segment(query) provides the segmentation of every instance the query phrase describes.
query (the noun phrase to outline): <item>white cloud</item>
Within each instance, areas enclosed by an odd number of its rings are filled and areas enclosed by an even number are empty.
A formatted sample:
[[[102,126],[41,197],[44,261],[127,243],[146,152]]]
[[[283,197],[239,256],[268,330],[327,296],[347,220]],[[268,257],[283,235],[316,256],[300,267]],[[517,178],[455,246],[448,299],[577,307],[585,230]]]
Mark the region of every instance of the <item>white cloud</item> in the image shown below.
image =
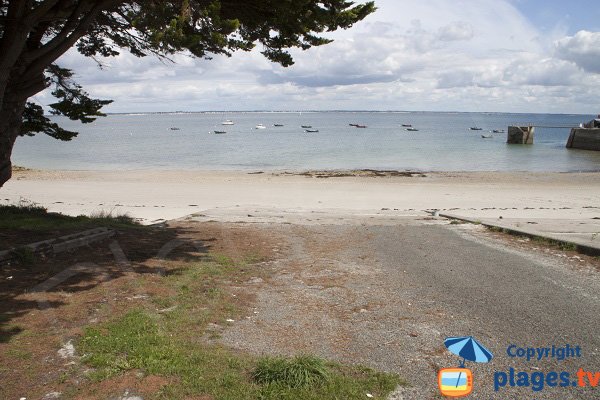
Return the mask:
[[[592,73],[600,73],[600,33],[581,31],[576,36],[559,39],[550,45],[554,39],[543,35],[506,0],[451,1],[447,0],[378,0],[379,10],[351,29],[329,33],[334,43],[304,52],[292,51],[297,64],[287,69],[269,62],[256,50],[249,53],[237,53],[232,57],[217,56],[211,61],[193,59],[185,56],[175,56],[176,64],[162,63],[152,57],[139,59],[128,54],[105,60],[106,68],[99,71],[93,61],[71,52],[60,60],[63,65],[74,69],[86,89],[93,95],[116,100],[106,109],[110,111],[233,109],[393,109],[589,112],[590,103],[582,102],[583,93],[600,89],[600,83]],[[47,102],[47,94],[37,96]]]
[[[572,61],[586,71],[594,73],[600,73],[600,32],[589,32],[584,30],[578,32],[574,37],[566,37],[555,42],[555,53],[557,57],[565,60]]]
[[[576,84],[581,81],[581,73],[577,66],[570,62],[549,58],[545,59],[541,59],[536,56],[529,56],[515,61],[508,66],[504,73],[504,80],[510,82],[514,85],[560,86],[568,86]]]
[[[474,34],[474,30],[471,24],[467,22],[463,21],[458,21],[442,27],[438,29],[438,36],[440,40],[445,41],[458,41],[469,40],[473,38]]]

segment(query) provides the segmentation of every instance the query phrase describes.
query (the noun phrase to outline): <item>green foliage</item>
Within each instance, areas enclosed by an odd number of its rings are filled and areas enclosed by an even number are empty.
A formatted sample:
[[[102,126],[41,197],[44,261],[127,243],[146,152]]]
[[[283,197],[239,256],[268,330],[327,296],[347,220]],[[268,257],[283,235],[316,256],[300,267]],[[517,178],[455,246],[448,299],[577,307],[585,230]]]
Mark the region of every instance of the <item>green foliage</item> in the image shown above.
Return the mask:
[[[43,133],[58,140],[68,141],[77,136],[77,132],[69,131],[60,127],[58,124],[53,122],[48,118],[44,114],[43,108],[37,104],[31,102],[27,102],[23,115],[23,121],[20,132],[20,136],[33,136],[37,133]]]
[[[92,380],[103,380],[130,370],[138,370],[143,373],[176,378],[173,383],[164,388],[153,398],[168,399],[181,399],[200,395],[209,396],[213,398],[237,400],[249,399],[364,399],[369,392],[377,398],[383,398],[399,384],[404,384],[396,375],[381,373],[362,367],[349,367],[327,362],[312,356],[301,356],[290,359],[280,357],[255,360],[248,356],[215,346],[202,345],[197,339],[187,341],[178,336],[177,326],[166,330],[161,324],[159,316],[153,316],[141,310],[133,310],[121,318],[100,326],[87,327],[77,347],[79,352],[84,355],[83,361],[95,369],[88,374]]]
[[[323,360],[312,356],[298,356],[291,359],[280,357],[269,357],[261,359],[253,373],[253,378],[256,383],[266,385],[274,384],[283,386],[289,388],[301,388],[309,386],[318,386],[329,380],[329,372]]]
[[[47,213],[47,209],[44,207],[34,202],[25,200],[22,200],[16,204],[0,205],[0,221],[17,215],[38,216],[45,216]]]
[[[99,116],[106,116],[99,111],[103,106],[112,103],[112,100],[101,100],[89,98],[86,92],[76,83],[72,79],[73,73],[68,69],[62,68],[55,64],[51,64],[46,71],[50,74],[49,79],[55,86],[52,95],[61,101],[49,105],[52,115],[62,115],[66,116],[72,120],[78,120],[84,123],[91,123]]]
[[[62,68],[55,64],[51,64],[47,69],[48,76],[46,80],[47,84],[55,86],[52,95],[60,100],[49,105],[51,114],[67,116],[70,120],[78,120],[83,123],[91,123],[98,117],[106,115],[99,111],[103,106],[110,104],[113,100],[105,100],[93,99],[76,83],[72,79],[73,73],[68,69]],[[32,102],[27,102],[23,115],[23,122],[20,133],[21,136],[32,136],[36,133],[44,133],[56,139],[68,141],[77,136],[77,132],[65,130],[45,116],[42,107]]]
[[[13,250],[11,254],[15,260],[19,265],[26,266],[32,266],[35,262],[36,258],[35,254],[31,248],[27,247],[20,247]]]
[[[46,209],[34,203],[22,202],[20,204],[12,205],[0,205],[0,229],[5,230],[24,230],[40,232],[48,231],[84,229],[101,226],[117,228],[143,228],[137,222],[127,215],[102,212],[89,216],[81,216],[73,217],[56,213],[48,213]]]
[[[339,28],[346,29],[376,10],[373,2],[357,5],[353,2],[342,0],[317,1],[313,0],[254,0],[204,1],[177,0],[169,1],[125,2],[113,12],[102,13],[94,24],[89,35],[84,36],[77,45],[77,49],[86,56],[110,56],[119,54],[115,47],[123,48],[138,56],[153,54],[164,56],[187,50],[196,57],[208,57],[213,54],[230,54],[236,50],[250,51],[258,43],[264,47],[263,53],[268,59],[286,66],[293,64],[293,60],[287,49],[296,47],[305,50],[311,47],[326,44],[331,40],[316,35],[325,31],[333,31]]]

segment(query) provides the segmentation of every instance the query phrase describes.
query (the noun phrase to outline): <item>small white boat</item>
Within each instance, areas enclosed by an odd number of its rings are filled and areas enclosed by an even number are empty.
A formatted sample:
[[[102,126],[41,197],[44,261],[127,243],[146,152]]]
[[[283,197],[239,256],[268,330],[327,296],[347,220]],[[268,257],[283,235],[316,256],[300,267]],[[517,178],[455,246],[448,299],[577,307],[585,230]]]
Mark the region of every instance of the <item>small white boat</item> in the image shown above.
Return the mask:
[[[262,124],[259,124],[255,126],[255,129],[266,129],[266,126]]]
[[[231,120],[226,120],[221,123],[223,125],[234,125],[234,122]]]
[[[490,135],[483,135],[482,133],[481,138],[487,139],[492,138],[493,138],[493,135],[489,134]]]
[[[410,131],[412,132],[419,131],[419,129],[411,127],[407,128],[406,127],[406,131]]]
[[[214,134],[224,134],[228,133],[226,131],[218,130],[214,130]]]
[[[308,133],[317,133],[320,131],[317,129],[305,129],[305,132]]]

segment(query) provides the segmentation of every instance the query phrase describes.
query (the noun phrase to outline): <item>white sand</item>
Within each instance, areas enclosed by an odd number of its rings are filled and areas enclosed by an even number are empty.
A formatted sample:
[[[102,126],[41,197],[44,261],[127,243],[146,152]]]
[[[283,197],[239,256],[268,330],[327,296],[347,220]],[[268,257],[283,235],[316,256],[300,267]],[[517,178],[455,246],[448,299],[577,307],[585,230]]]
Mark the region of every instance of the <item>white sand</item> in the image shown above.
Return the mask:
[[[0,201],[13,203],[26,199],[42,205],[53,211],[74,215],[95,213],[101,211],[126,213],[147,223],[163,219],[174,219],[193,213],[203,213],[208,219],[235,220],[260,211],[269,215],[305,215],[316,212],[332,215],[427,215],[427,210],[443,210],[454,214],[480,218],[492,218],[590,220],[600,215],[600,174],[596,173],[428,173],[426,177],[357,177],[315,178],[302,176],[205,171],[20,171],[0,191]]]

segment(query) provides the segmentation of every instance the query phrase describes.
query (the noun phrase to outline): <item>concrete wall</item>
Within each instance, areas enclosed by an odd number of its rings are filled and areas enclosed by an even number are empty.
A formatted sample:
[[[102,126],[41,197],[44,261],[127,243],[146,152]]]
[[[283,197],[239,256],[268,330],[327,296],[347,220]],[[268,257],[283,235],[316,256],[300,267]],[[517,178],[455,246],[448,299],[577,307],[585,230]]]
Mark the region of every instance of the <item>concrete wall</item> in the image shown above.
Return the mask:
[[[526,126],[524,127],[510,126],[508,127],[507,144],[533,144],[534,133],[535,129],[534,127]]]
[[[600,128],[572,128],[566,147],[569,148],[579,149],[600,151]]]

